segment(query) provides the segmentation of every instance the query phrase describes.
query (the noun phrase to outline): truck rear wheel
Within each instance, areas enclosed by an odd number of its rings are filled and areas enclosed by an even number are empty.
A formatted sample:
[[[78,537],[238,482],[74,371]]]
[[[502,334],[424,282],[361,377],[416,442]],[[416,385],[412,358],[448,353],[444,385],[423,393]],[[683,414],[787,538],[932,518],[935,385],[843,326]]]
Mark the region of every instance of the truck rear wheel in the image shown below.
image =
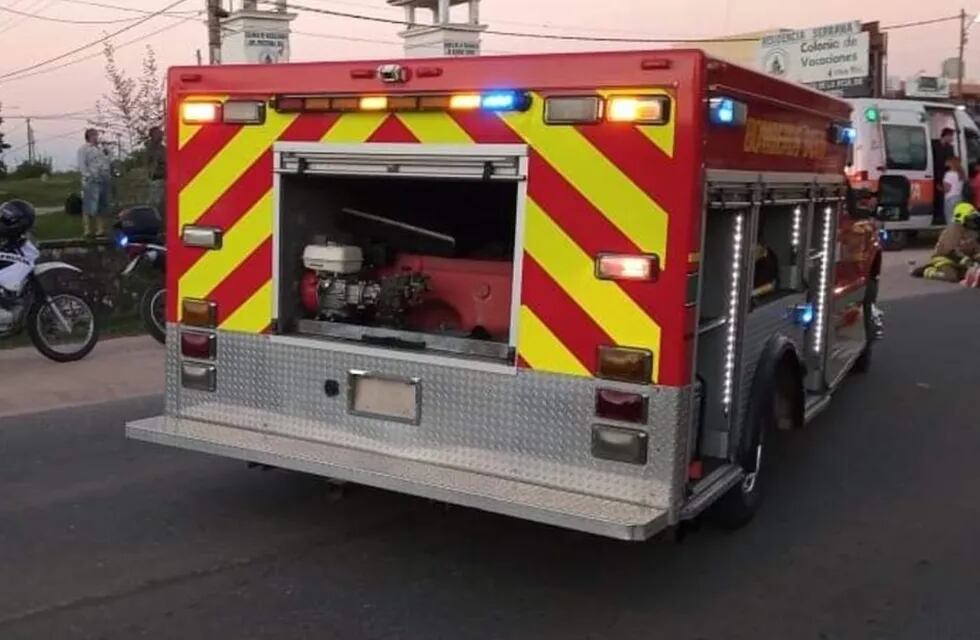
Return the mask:
[[[764,484],[768,479],[775,442],[779,431],[797,426],[800,421],[802,402],[799,372],[788,360],[783,360],[775,369],[770,379],[754,387],[747,418],[747,427],[736,460],[746,473],[745,478],[712,506],[711,516],[716,524],[726,529],[733,530],[743,527],[751,521],[762,503]]]

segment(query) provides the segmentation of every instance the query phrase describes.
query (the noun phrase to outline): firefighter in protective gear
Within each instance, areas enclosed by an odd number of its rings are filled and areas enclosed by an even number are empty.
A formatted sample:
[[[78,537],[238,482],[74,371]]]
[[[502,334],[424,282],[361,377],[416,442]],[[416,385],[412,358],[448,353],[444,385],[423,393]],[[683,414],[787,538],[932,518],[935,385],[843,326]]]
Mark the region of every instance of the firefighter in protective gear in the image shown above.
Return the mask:
[[[940,236],[931,258],[925,266],[913,271],[914,276],[950,282],[959,282],[971,267],[980,261],[980,242],[978,242],[978,231],[980,231],[980,213],[971,203],[963,202],[954,207],[953,219]]]

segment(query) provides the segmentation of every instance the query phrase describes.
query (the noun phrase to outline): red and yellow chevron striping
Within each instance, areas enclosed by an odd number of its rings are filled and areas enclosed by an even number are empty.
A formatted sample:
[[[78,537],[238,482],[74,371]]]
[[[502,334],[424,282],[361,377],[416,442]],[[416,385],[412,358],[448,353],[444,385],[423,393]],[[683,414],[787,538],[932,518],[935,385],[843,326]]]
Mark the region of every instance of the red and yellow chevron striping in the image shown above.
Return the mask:
[[[677,175],[673,127],[594,126],[588,128],[545,126],[540,95],[529,112],[498,115],[479,112],[437,113],[280,114],[270,110],[266,124],[254,127],[215,126],[180,130],[175,202],[179,224],[209,224],[225,230],[222,250],[206,252],[177,247],[171,255],[171,315],[179,313],[176,301],[183,297],[204,297],[218,301],[220,328],[253,333],[264,331],[272,317],[273,145],[278,140],[319,141],[330,143],[414,143],[435,144],[522,143],[528,145],[529,175],[524,220],[524,254],[518,336],[518,361],[521,367],[588,377],[595,369],[598,344],[614,344],[649,349],[655,354],[655,381],[660,378],[659,365],[667,326],[673,349],[682,341],[678,322],[664,307],[653,284],[605,282],[594,278],[594,256],[601,251],[657,253],[667,271],[687,268],[684,255],[669,255],[671,225],[668,212],[682,206],[684,195],[671,190]]]

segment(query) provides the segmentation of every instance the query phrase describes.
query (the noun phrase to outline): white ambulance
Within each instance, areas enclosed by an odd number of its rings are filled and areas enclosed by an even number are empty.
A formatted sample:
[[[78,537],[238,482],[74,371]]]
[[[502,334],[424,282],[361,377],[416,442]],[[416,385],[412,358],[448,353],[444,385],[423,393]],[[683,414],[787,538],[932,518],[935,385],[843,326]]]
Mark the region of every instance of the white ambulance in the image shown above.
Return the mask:
[[[954,146],[957,156],[963,159],[964,171],[980,159],[980,130],[965,109],[949,104],[913,100],[869,98],[849,100],[853,108],[852,116],[856,133],[852,160],[847,169],[852,186],[873,188],[883,174],[906,176],[910,181],[911,193],[907,219],[893,219],[883,222],[882,239],[887,249],[902,249],[917,232],[942,228],[941,207],[937,212],[935,204],[937,176],[941,176],[945,168],[936,166],[935,153],[943,130],[949,128],[955,132]]]

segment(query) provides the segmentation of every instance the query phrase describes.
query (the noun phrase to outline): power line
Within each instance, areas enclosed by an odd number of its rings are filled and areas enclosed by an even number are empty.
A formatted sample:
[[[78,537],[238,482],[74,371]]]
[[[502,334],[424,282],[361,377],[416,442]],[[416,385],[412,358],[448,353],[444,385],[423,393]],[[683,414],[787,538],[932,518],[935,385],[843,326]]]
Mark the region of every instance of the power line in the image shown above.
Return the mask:
[[[405,42],[399,41],[387,40],[349,36],[345,36],[333,34],[309,32],[292,30],[290,34],[325,39],[359,42],[397,46],[403,46]],[[513,52],[483,48],[483,52],[496,53],[508,54]],[[241,30],[231,30],[224,32],[228,35],[232,35],[237,33],[241,33]]]
[[[47,10],[56,0],[47,0],[46,4],[44,0],[40,0],[34,4],[22,6],[22,10],[35,11],[33,12]],[[0,34],[4,33],[23,23],[27,19],[23,17],[12,17],[10,21],[5,24],[0,30]]]
[[[627,43],[649,43],[653,44],[674,43],[717,43],[759,42],[762,37],[678,37],[640,38],[539,33],[487,29],[482,32],[491,35],[537,39],[588,42]],[[293,4],[287,4],[287,8],[295,10],[365,21],[411,27],[420,24],[396,19]],[[896,30],[939,23],[959,19],[960,15],[884,26],[881,30]],[[263,4],[274,4],[274,0],[258,0]],[[447,30],[453,30],[450,24]]]
[[[555,30],[576,30],[594,33],[625,34],[642,35],[644,32],[619,29],[608,29],[592,27],[584,28],[580,26],[556,24],[525,22],[494,18],[490,21],[496,23],[530,27],[534,27]],[[399,7],[394,7],[389,5],[377,6],[363,2],[358,2],[346,0],[311,0],[316,3],[331,4],[358,7],[375,10],[401,11]],[[706,37],[697,39],[698,42],[704,42]],[[691,36],[678,36],[678,38],[694,38]]]
[[[648,43],[671,43],[686,42],[690,43],[713,42],[756,42],[761,38],[632,38],[552,34],[521,32],[487,29],[482,32],[492,35],[538,39],[593,42]],[[378,17],[293,4],[287,4],[287,8],[295,10],[373,22],[403,26],[418,26],[418,24],[402,20]],[[274,0],[258,0],[263,4],[274,4]],[[453,30],[450,24],[447,30]]]
[[[103,52],[97,52],[64,63],[17,76],[12,78],[2,80],[3,83],[7,83],[21,80],[52,72],[96,58],[102,57]],[[177,27],[192,20],[198,19],[196,14],[183,19],[122,43],[114,46],[116,50],[141,42]]]
[[[119,11],[136,13],[144,15],[156,14],[156,12],[149,10],[107,3],[99,2],[92,0],[55,0],[58,2],[70,4],[110,9]],[[185,11],[169,12],[166,11],[159,15],[165,15],[173,17],[180,17],[192,13],[199,13],[198,11],[184,10]]]
[[[914,22],[903,23],[885,26],[880,29],[884,30],[897,30],[906,28],[922,26],[955,20],[959,20],[960,16],[958,15],[918,21]]]
[[[187,0],[176,0],[163,9],[148,15],[97,40],[88,43],[48,59],[33,64],[23,68],[0,75],[0,80],[21,74],[25,72],[31,71],[66,58],[74,54],[89,48],[103,43],[112,38],[152,19],[186,1]]]
[[[130,18],[110,20],[86,20],[64,19],[47,16],[21,11],[7,7],[0,6],[1,11],[28,18],[45,21],[67,24],[84,25],[97,25],[114,24],[127,22],[131,22],[139,18]]]

